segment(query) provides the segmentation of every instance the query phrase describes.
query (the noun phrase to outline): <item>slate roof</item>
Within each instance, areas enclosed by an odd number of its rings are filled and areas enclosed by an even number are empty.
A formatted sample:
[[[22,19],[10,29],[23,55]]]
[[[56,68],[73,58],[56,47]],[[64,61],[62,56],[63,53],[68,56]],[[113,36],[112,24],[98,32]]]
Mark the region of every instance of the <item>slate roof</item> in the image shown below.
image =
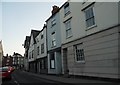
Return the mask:
[[[31,30],[31,36],[33,33],[33,38],[35,44],[36,42],[35,38],[39,35],[40,31],[36,30]]]
[[[30,44],[30,36],[26,36],[24,44],[24,49],[26,46],[30,46],[28,44],[29,41]]]

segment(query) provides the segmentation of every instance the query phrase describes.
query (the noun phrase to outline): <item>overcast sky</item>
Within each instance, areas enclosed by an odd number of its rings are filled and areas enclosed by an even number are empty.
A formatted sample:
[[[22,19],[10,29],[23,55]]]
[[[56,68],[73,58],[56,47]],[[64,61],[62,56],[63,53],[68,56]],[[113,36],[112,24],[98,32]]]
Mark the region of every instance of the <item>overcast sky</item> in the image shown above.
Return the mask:
[[[59,2],[53,1],[55,2],[30,2],[31,1],[33,0],[29,0],[29,2],[8,2],[2,2],[2,12],[1,9],[0,10],[1,11],[0,16],[2,14],[2,21],[1,21],[0,22],[2,22],[2,31],[1,30],[0,28],[0,39],[2,38],[3,43],[2,41],[4,53],[5,56],[8,52],[9,55],[13,55],[13,52],[17,52],[23,55],[24,53],[24,49],[22,45],[24,43],[25,37],[30,35],[31,29],[40,30],[42,29],[46,19],[50,17],[53,4],[54,5],[60,6],[66,1]],[[2,33],[2,37],[1,38],[1,33]],[[1,7],[1,3],[0,5]],[[1,17],[0,18],[1,20]]]

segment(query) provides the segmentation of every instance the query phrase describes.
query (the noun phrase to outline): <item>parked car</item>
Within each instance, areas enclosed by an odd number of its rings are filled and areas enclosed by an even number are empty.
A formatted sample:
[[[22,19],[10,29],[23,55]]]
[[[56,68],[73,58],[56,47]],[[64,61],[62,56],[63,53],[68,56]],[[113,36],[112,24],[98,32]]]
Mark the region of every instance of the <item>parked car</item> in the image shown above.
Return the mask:
[[[11,79],[11,75],[12,71],[11,73],[10,67],[0,67],[0,77],[3,79]]]

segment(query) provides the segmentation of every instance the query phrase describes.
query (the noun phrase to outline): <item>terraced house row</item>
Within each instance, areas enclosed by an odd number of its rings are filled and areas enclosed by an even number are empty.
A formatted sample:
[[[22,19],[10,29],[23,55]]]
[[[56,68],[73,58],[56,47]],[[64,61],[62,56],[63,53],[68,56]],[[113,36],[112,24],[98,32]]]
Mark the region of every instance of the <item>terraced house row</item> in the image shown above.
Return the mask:
[[[119,23],[120,16],[119,14],[120,2],[71,2],[70,0],[66,2],[60,7],[56,6],[53,6],[53,10],[50,12],[52,13],[50,17],[46,20],[45,19],[46,24],[43,26],[42,30],[31,30],[31,32],[30,36],[26,36],[25,42],[24,43],[26,63],[25,66],[28,71],[32,72],[48,74],[62,74],[66,75],[67,74],[71,75],[88,76],[106,78],[112,78],[116,79],[120,78],[119,67],[120,67],[118,62],[120,59],[120,54],[119,56],[120,50],[119,51],[120,43],[120,21]]]

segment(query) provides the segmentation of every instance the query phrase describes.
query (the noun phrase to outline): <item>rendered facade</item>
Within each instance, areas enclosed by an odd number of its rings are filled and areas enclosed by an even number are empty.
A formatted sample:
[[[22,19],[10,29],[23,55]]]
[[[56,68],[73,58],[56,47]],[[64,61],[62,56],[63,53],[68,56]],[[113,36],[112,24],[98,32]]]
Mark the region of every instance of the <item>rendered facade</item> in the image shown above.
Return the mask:
[[[44,25],[43,29],[40,31],[35,32],[31,31],[30,40],[30,44],[28,48],[28,54],[29,70],[35,72],[39,73],[54,74],[62,74],[66,75],[67,74],[71,75],[86,76],[105,78],[110,78],[119,79],[120,77],[119,70],[120,66],[118,62],[119,62],[120,58],[119,59],[120,43],[119,45],[120,37],[120,20],[119,22],[120,17],[119,14],[120,2],[71,2],[71,0],[65,2],[61,7],[57,7],[55,4],[53,7],[51,16],[46,20],[46,25]]]

